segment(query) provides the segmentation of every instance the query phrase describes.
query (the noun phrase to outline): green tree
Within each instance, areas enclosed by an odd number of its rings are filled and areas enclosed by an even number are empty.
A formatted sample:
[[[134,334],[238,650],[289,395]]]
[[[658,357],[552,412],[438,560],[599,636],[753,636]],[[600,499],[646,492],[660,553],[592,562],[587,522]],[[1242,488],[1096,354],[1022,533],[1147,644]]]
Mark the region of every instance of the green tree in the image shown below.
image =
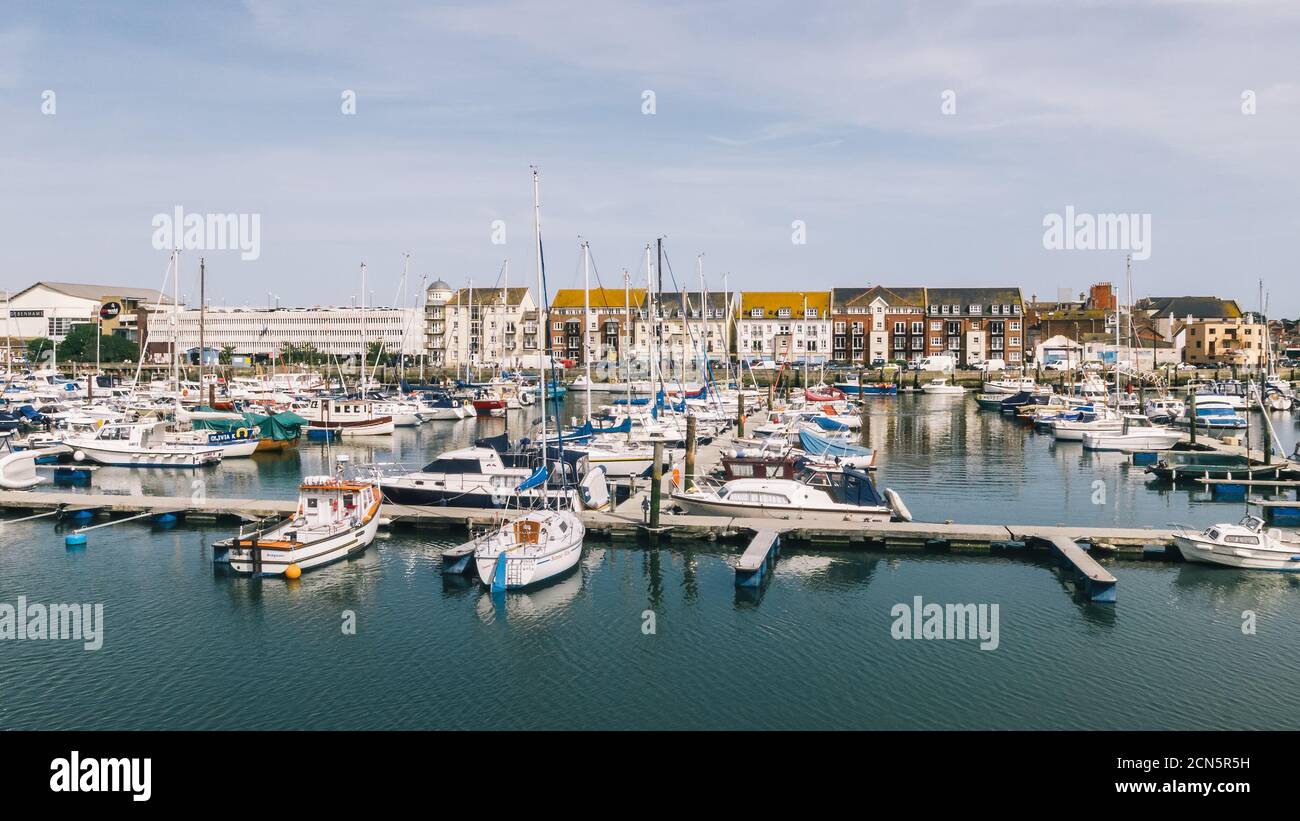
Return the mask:
[[[27,344],[27,356],[29,363],[35,364],[40,361],[42,357],[49,355],[54,348],[54,344],[50,339],[43,337],[31,339]]]
[[[98,351],[96,344],[97,325],[93,323],[75,325],[62,342],[57,345],[58,358],[65,361],[86,362],[95,362],[97,355],[102,362],[137,360],[139,353],[138,345],[119,335],[101,335],[98,339]]]
[[[388,353],[385,343],[381,340],[375,340],[368,345],[366,356],[366,361],[367,367],[374,367],[376,364],[389,365],[393,364],[394,355]]]
[[[233,361],[233,356],[235,352],[235,347],[228,345],[222,347],[219,353],[218,360],[219,364],[224,365],[231,365]]]

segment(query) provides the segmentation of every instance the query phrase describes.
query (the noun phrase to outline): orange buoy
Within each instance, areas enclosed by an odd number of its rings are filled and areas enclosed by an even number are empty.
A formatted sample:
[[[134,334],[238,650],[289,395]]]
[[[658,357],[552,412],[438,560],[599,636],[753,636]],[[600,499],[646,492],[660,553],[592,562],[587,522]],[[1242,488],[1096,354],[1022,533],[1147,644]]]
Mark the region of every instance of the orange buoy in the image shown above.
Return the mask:
[[[295,563],[288,566],[285,571],[285,577],[289,579],[298,579],[301,575],[301,568]]]

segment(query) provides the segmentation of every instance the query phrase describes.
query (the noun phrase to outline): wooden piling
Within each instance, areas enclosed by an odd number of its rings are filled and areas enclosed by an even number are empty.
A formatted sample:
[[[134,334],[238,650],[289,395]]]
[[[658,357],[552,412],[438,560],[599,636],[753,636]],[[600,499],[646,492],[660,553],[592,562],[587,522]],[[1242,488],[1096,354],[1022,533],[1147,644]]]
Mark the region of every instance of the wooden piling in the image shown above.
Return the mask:
[[[662,466],[663,456],[663,441],[655,441],[653,449],[653,463],[651,473],[650,504],[650,514],[649,527],[657,530],[660,525],[660,514],[663,470]]]
[[[745,433],[745,397],[743,391],[738,394],[738,406],[736,423],[737,425],[737,436],[744,439]]]
[[[695,490],[695,473],[697,440],[696,436],[697,418],[693,413],[686,417],[686,446],[683,484],[685,491],[689,492]]]
[[[1187,414],[1188,413],[1190,436],[1189,440],[1191,445],[1195,445],[1197,437],[1196,422],[1196,391],[1193,389],[1189,391]]]

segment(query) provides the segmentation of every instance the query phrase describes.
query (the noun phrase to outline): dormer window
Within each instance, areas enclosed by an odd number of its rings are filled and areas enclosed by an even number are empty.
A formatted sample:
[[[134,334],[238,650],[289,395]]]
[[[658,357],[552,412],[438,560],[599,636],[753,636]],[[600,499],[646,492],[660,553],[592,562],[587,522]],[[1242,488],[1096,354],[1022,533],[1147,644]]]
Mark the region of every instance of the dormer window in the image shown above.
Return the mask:
[[[980,315],[982,311],[982,306],[973,304],[969,306],[969,313],[972,315]]]
[[[818,316],[818,310],[815,308],[806,308],[804,312],[804,317],[807,319],[816,319]]]
[[[778,318],[790,318],[792,314],[791,308],[785,307],[787,308],[780,308],[778,311]]]
[[[751,318],[759,319],[763,317],[763,309],[759,308],[752,308],[750,314]]]

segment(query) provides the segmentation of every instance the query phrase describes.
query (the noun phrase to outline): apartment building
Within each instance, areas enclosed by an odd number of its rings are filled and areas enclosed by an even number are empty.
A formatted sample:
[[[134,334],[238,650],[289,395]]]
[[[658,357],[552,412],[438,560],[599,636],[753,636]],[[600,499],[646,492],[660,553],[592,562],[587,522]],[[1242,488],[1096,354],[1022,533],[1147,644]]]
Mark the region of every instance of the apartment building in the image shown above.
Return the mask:
[[[742,292],[740,299],[740,311],[736,324],[737,344],[736,353],[739,358],[750,360],[768,360],[818,364],[829,361],[832,355],[831,291],[816,291]]]
[[[1021,365],[1025,360],[1024,347],[1024,307],[1020,289],[1016,287],[995,288],[926,288],[926,355],[952,355],[960,367],[975,367],[991,359],[1002,359],[1009,366]]]

